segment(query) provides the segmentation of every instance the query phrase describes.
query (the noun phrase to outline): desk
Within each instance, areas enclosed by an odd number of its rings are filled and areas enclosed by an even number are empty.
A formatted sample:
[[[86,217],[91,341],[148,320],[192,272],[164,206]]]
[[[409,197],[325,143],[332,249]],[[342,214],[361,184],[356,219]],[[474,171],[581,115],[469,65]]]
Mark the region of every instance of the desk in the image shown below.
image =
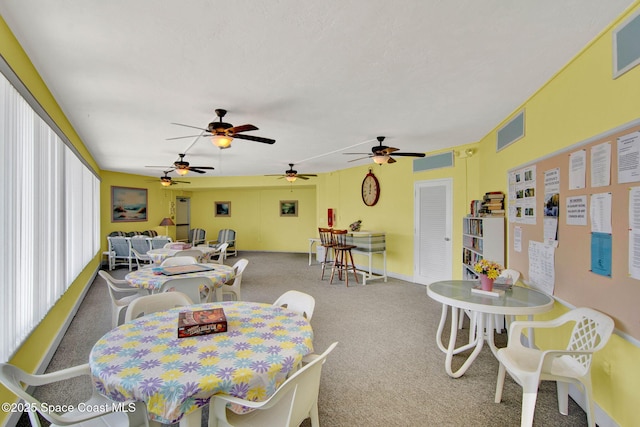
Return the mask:
[[[216,299],[221,302],[222,296],[221,287],[234,277],[234,272],[233,267],[219,264],[206,264],[214,267],[214,269],[200,272],[191,273],[168,276],[163,274],[158,275],[154,274],[151,268],[140,269],[129,273],[124,277],[132,287],[148,289],[152,293],[158,292],[164,283],[168,280],[191,277],[206,277],[211,279],[216,290]]]
[[[214,394],[227,394],[247,399],[266,400],[296,367],[306,355],[313,352],[313,332],[309,322],[302,316],[287,309],[266,304],[246,302],[225,302],[188,306],[151,314],[121,325],[104,335],[91,350],[89,361],[94,386],[104,395],[116,401],[136,400],[145,402],[151,420],[168,424],[179,422],[181,427],[200,426],[202,409]],[[177,339],[177,320],[179,311],[204,309],[222,307],[227,318],[229,332],[181,339]]]
[[[362,275],[363,285],[367,285],[367,280],[384,279],[384,282],[387,282],[386,256],[386,235],[384,232],[370,231],[360,231],[358,232],[351,232],[347,234],[347,243],[355,245],[357,247],[351,251],[355,254],[360,254],[368,257],[368,271],[360,271]],[[373,254],[382,254],[383,269],[382,274],[373,274],[372,261]]]
[[[552,297],[536,290],[515,286],[500,297],[486,296],[470,292],[472,287],[478,284],[478,281],[450,280],[431,283],[427,288],[427,295],[433,299],[443,304],[442,313],[436,337],[438,348],[447,354],[445,365],[446,372],[453,378],[457,378],[463,375],[480,352],[486,339],[494,355],[497,351],[493,338],[493,319],[495,314],[508,315],[531,315],[549,311],[553,306],[554,301]],[[469,344],[456,348],[459,309],[469,310],[478,314],[476,322],[476,332],[470,331]],[[454,372],[451,367],[453,355],[465,351],[471,348],[475,348],[472,353],[458,370]],[[442,343],[442,333],[447,315],[448,307],[452,307],[450,342],[446,348]]]
[[[162,248],[147,250],[146,254],[152,259],[155,264],[161,264],[167,257],[173,257],[177,253],[185,249],[176,249]],[[205,246],[198,246],[189,248],[189,250],[194,249],[200,250],[204,255],[211,253],[216,251],[216,249],[211,247]]]

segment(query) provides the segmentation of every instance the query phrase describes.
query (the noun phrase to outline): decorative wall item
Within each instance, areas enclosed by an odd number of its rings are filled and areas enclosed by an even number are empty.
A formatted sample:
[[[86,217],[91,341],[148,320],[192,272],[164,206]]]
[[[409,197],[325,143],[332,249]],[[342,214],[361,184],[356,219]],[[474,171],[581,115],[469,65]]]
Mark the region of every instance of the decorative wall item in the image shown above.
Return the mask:
[[[298,217],[298,200],[280,200],[280,207],[279,211],[281,216],[290,217]]]
[[[218,217],[230,217],[230,208],[231,202],[229,201],[219,201],[221,202],[216,201],[215,204],[215,216]]]
[[[147,189],[141,188],[117,187],[112,185],[111,190],[112,222],[116,223],[125,222],[138,222],[147,221],[147,216],[148,198]]]

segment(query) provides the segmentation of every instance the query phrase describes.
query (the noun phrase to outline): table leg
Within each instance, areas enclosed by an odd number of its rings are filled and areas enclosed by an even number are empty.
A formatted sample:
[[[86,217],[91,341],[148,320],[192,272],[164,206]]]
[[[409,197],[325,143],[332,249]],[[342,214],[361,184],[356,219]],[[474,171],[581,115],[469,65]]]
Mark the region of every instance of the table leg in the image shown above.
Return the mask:
[[[194,411],[184,416],[180,419],[179,426],[182,427],[201,427],[202,409],[203,408],[199,408]]]

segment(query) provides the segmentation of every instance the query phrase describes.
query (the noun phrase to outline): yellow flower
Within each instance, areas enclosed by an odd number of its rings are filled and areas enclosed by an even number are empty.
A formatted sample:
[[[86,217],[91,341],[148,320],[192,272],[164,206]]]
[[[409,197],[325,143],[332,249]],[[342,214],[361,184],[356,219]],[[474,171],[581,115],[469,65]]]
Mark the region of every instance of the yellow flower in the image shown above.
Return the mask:
[[[482,259],[475,264],[474,267],[475,272],[486,275],[491,279],[495,279],[499,276],[503,269],[502,266],[495,262],[484,259]]]

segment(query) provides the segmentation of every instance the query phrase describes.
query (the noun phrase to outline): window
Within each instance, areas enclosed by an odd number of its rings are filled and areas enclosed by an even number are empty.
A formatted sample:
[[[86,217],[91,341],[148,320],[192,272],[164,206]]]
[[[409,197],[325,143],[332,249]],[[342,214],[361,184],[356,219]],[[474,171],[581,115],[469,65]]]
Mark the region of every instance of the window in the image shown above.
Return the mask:
[[[99,214],[100,187],[98,178],[70,144],[65,142],[63,135],[12,73],[5,62],[1,60],[0,89],[0,164],[2,168],[2,184],[0,188],[0,240],[3,246],[0,262],[0,296],[2,307],[0,318],[0,361],[6,362],[100,249],[99,234],[100,219]]]

